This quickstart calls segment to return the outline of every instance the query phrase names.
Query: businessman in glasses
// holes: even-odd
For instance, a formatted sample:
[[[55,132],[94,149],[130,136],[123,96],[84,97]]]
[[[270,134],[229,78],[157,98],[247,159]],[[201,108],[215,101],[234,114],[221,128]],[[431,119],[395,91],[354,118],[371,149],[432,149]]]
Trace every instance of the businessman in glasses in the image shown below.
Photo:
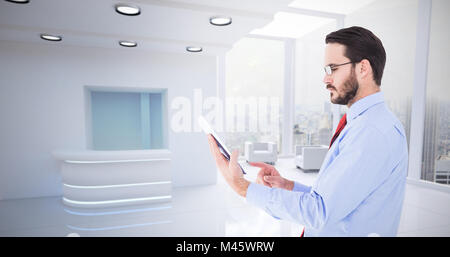
[[[221,173],[229,185],[240,195],[246,198],[248,202],[264,210],[273,217],[298,223],[304,226],[304,230],[299,232],[299,236],[366,236],[370,235],[395,236],[398,228],[404,196],[408,158],[406,136],[402,124],[388,108],[381,90],[381,82],[386,59],[386,54],[381,41],[370,31],[361,27],[349,27],[331,33],[326,36],[324,68],[325,72],[323,83],[330,93],[330,101],[335,104],[347,105],[348,111],[341,119],[330,143],[329,150],[320,169],[315,183],[311,186],[307,186],[298,181],[291,181],[283,178],[273,166],[262,163],[249,163],[260,168],[256,182],[251,182],[245,179],[237,163],[238,152],[234,151],[229,162],[221,155],[213,138],[209,137],[210,148]]]

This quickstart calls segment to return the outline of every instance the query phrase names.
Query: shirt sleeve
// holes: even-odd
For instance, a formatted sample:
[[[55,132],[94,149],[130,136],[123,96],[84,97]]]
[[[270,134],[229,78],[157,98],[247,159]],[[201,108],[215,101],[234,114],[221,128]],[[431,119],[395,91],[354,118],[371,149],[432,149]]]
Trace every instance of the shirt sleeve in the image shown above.
[[[255,183],[250,183],[247,192],[246,198],[247,202],[256,206],[262,209],[275,218],[280,219],[287,220],[315,228],[319,228],[324,224],[325,218],[325,211],[322,199],[319,195],[313,192],[297,191],[293,191],[277,188],[271,188]]]
[[[307,186],[301,183],[294,181],[294,186],[292,191],[301,192],[308,192],[308,193],[310,192],[312,187],[311,186]]]

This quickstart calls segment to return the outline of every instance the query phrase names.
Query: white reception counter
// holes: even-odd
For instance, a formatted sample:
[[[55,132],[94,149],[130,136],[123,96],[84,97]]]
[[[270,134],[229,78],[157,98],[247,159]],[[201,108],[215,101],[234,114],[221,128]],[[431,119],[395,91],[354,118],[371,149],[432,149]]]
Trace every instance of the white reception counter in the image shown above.
[[[118,206],[147,203],[170,201],[172,185],[170,168],[171,166],[171,154],[169,150],[163,149],[157,150],[104,151],[85,150],[83,151],[54,151],[52,156],[61,161],[61,169],[63,188],[63,203],[70,206],[89,208]]]

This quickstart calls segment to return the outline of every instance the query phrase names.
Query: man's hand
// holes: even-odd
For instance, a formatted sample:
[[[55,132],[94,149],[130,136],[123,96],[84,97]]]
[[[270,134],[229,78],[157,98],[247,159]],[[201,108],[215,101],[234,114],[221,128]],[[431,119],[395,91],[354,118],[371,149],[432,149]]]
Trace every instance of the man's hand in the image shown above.
[[[277,170],[271,165],[261,162],[249,162],[250,165],[261,168],[261,169],[258,174],[257,177],[256,183],[271,187],[278,188],[280,188],[288,190],[292,190],[294,186],[294,182],[286,179],[282,177],[281,176]]]
[[[240,195],[244,197],[246,196],[247,190],[250,182],[245,179],[238,163],[237,162],[239,152],[236,150],[232,152],[231,157],[229,161],[223,156],[219,149],[215,140],[212,135],[208,135],[208,139],[210,147],[211,152],[216,160],[216,163],[222,175],[226,181],[232,188],[235,191]]]

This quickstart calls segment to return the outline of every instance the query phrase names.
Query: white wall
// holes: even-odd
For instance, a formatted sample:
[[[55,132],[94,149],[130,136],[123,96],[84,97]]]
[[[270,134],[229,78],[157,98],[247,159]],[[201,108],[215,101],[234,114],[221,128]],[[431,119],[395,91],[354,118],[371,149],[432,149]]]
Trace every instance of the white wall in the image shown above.
[[[86,149],[85,106],[84,85],[153,88],[168,88],[169,128],[171,116],[175,111],[170,109],[171,100],[178,96],[193,98],[193,88],[202,88],[203,97],[216,96],[216,57],[191,54],[172,54],[144,52],[137,49],[108,49],[65,46],[62,41],[58,44],[44,43],[35,45],[0,41],[0,162],[0,199],[6,199],[62,195],[61,180],[58,163],[50,153],[55,149]],[[172,153],[172,174],[174,186],[183,186],[215,183],[217,174],[204,134],[199,132],[193,133],[175,133],[169,130],[169,149]]]

